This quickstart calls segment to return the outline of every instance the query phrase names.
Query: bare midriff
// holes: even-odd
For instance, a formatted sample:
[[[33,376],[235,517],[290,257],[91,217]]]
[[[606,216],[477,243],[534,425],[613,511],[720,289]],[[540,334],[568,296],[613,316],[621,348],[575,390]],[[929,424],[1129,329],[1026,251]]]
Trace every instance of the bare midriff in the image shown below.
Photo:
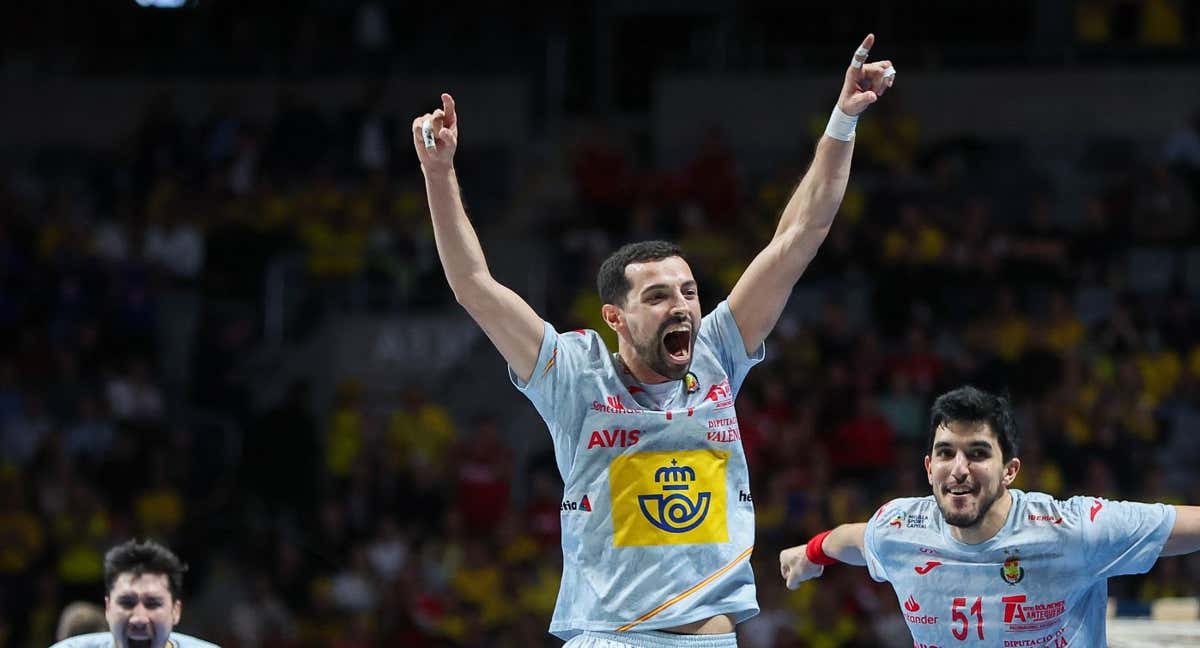
[[[695,634],[699,635],[712,634],[725,634],[734,632],[734,622],[732,616],[724,614],[720,614],[703,620],[693,622],[679,626],[664,629],[662,631],[679,634]]]

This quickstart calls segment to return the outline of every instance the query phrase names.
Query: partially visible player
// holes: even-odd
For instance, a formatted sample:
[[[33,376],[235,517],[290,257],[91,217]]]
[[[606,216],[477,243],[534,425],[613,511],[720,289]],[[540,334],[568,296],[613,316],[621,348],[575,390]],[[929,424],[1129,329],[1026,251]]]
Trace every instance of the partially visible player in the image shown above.
[[[104,612],[109,631],[76,636],[59,642],[51,648],[219,648],[214,644],[173,631],[182,614],[182,577],[187,568],[174,553],[164,546],[153,541],[138,542],[131,540],[111,549],[105,556],[104,571],[106,591]]]
[[[61,613],[54,640],[59,641],[79,635],[106,631],[108,627],[103,608],[95,603],[83,601],[77,601],[67,605]]]
[[[824,565],[840,562],[867,566],[873,579],[892,583],[916,645],[945,646],[969,642],[1000,646],[1092,647],[1106,645],[1107,578],[1148,572],[1159,557],[1200,551],[1200,507],[1113,501],[1083,495],[1060,501],[1050,495],[1009,488],[1021,468],[1018,452],[1018,432],[1008,400],[968,386],[941,395],[931,408],[930,451],[924,461],[932,496],[896,499],[880,508],[870,523],[846,524],[814,536],[808,543],[781,551],[781,573],[789,588],[821,575]]]

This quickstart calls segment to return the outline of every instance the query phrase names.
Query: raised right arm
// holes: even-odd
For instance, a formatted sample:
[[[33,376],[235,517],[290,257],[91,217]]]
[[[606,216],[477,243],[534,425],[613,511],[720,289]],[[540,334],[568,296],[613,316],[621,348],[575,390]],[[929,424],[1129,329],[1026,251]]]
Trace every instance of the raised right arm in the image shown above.
[[[424,176],[437,250],[447,279],[456,299],[479,325],[517,375],[525,382],[531,378],[539,353],[544,332],[543,321],[527,302],[510,289],[496,281],[490,273],[477,235],[465,211],[453,163],[458,137],[458,123],[453,97],[442,93],[443,108],[413,120],[413,141]],[[433,148],[426,148],[421,127],[426,120],[430,121],[436,141]]]

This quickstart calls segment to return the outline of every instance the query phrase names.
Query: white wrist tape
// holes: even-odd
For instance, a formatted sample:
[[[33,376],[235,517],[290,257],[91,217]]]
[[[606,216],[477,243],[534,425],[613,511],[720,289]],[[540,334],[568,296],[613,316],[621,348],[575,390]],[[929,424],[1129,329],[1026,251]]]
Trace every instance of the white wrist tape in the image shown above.
[[[855,130],[858,119],[858,115],[852,116],[846,114],[835,104],[829,121],[825,130],[825,134],[832,138],[844,141],[853,141],[855,136]]]

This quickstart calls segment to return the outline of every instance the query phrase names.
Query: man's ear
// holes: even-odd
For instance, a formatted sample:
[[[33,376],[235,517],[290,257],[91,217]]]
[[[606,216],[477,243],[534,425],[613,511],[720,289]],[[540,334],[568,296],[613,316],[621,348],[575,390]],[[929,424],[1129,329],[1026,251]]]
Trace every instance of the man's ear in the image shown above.
[[[620,307],[613,304],[604,304],[602,307],[602,316],[606,324],[615,332],[621,333],[625,326],[623,313]]]
[[[927,480],[930,486],[933,486],[933,479],[932,474],[930,469],[931,463],[931,459],[930,455],[926,455],[924,459],[924,465],[926,472],[927,476]]]
[[[1021,465],[1020,459],[1015,457],[1005,465],[1004,475],[1002,480],[1005,487],[1007,487],[1011,485],[1019,472]]]
[[[178,625],[180,621],[181,617],[182,607],[182,602],[176,598],[173,605],[172,615],[173,619],[173,625]]]

